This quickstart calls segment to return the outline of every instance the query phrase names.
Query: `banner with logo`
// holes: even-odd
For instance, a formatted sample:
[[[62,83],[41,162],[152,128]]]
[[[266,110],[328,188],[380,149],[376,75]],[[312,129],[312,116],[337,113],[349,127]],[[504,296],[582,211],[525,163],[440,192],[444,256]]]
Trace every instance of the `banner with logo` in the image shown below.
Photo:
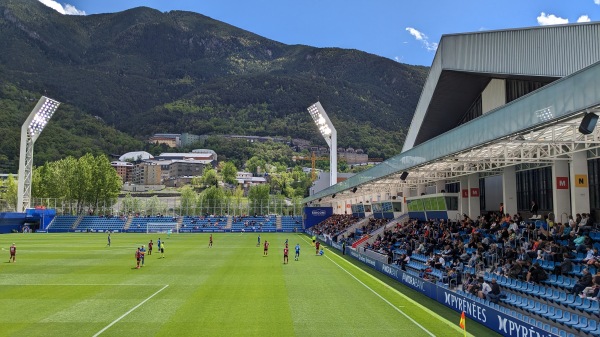
[[[304,207],[304,220],[305,230],[325,220],[330,217],[333,213],[333,207]]]

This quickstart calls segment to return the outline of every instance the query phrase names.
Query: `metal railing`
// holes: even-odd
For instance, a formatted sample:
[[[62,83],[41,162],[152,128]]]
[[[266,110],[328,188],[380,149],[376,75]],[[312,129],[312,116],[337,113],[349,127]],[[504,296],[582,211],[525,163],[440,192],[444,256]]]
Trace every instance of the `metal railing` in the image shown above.
[[[80,214],[97,215],[135,215],[146,216],[163,215],[172,217],[187,215],[197,216],[206,215],[230,215],[234,216],[251,215],[266,215],[271,214],[297,216],[303,215],[303,205],[299,202],[292,202],[278,198],[271,198],[267,200],[256,201],[225,199],[217,200],[203,199],[193,202],[182,201],[180,197],[155,197],[141,198],[135,197],[127,198],[120,198],[113,204],[99,203],[92,207],[87,207],[83,210],[78,212],[78,208],[76,203],[54,198],[32,199],[32,207],[55,209],[58,215],[76,215]],[[0,205],[0,212],[12,212],[16,210],[5,203]]]

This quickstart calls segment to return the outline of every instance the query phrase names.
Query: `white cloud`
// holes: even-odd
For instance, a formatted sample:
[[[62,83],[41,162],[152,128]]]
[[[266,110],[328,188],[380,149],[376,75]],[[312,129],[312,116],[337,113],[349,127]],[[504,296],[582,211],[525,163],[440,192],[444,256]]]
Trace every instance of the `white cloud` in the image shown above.
[[[550,25],[565,24],[569,23],[569,20],[564,18],[558,17],[553,14],[547,14],[543,12],[537,18],[537,20],[538,24],[543,26],[546,25]]]
[[[594,2],[596,5],[600,5],[600,0],[594,0]]]
[[[591,20],[588,15],[584,15],[580,16],[577,20],[577,22],[590,22]],[[596,0],[599,2],[600,2],[600,0]]]
[[[37,0],[39,1],[43,4],[53,9],[62,14],[67,15],[86,15],[85,11],[77,9],[77,8],[72,5],[68,4],[65,3],[64,6],[54,0]]]
[[[429,42],[428,37],[423,33],[411,27],[407,27],[406,29],[417,41],[421,41],[426,49],[429,51],[434,51],[437,49],[438,45],[439,44],[435,43]]]
[[[400,62],[402,61],[402,57],[398,56],[395,56],[394,59],[395,61]]]

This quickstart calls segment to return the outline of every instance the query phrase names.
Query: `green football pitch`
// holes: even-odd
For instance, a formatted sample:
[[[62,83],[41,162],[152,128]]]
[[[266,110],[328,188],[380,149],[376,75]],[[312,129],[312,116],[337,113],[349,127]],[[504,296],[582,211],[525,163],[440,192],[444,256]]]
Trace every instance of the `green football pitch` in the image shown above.
[[[172,234],[169,239],[165,234],[112,234],[112,245],[108,248],[106,234],[75,233],[71,234],[14,234],[0,235],[0,245],[5,260],[0,263],[0,336],[309,336],[463,336],[463,332],[458,326],[459,314],[386,277],[328,249],[323,256],[317,256],[308,237],[302,234],[261,233],[261,241],[270,241],[269,255],[264,257],[262,245],[257,247],[257,233],[214,234],[214,246],[208,249],[209,234]],[[155,243],[159,237],[165,242],[165,257],[161,258],[155,247],[152,255],[146,255],[144,268],[135,269],[135,251],[137,246],[147,245],[151,238]],[[468,335],[491,336],[491,331],[467,320]],[[8,247],[14,242],[17,247],[16,263],[8,263]],[[289,239],[290,257],[288,264],[282,264],[285,239]],[[302,247],[299,261],[294,261],[294,248],[297,243]]]

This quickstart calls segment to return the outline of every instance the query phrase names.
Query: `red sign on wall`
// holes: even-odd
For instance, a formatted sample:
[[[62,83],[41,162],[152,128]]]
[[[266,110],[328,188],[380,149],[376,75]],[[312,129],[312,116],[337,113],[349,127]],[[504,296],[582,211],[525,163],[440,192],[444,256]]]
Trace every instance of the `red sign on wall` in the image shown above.
[[[471,187],[470,192],[471,197],[479,197],[479,188],[472,188]]]
[[[466,189],[462,189],[462,197],[464,198],[468,198],[469,196],[468,190]]]
[[[569,177],[556,177],[556,189],[569,189],[568,178]]]

